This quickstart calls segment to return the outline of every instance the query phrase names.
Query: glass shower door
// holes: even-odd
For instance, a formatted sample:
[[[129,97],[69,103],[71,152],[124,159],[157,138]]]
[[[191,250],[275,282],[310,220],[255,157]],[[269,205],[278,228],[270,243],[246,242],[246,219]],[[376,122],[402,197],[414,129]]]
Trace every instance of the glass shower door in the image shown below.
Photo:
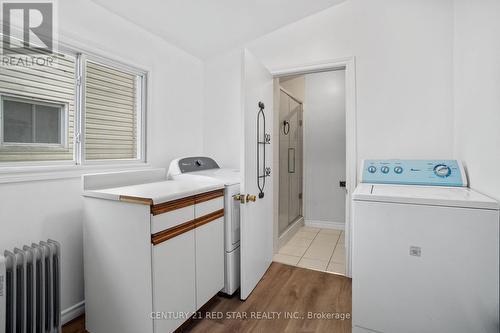
[[[288,224],[293,223],[301,214],[301,195],[302,189],[301,154],[300,136],[301,128],[300,124],[301,104],[290,98],[290,128],[289,135],[288,162],[289,186],[289,217]]]
[[[302,104],[297,101],[281,90],[280,95],[280,164],[279,187],[279,231],[281,235],[288,227],[292,223],[302,216],[302,184],[303,160]]]
[[[280,234],[284,232],[288,226],[289,222],[289,191],[288,160],[288,155],[289,139],[288,135],[289,131],[289,103],[290,97],[282,91],[280,91],[280,103],[279,118],[280,122],[279,149],[279,232]]]

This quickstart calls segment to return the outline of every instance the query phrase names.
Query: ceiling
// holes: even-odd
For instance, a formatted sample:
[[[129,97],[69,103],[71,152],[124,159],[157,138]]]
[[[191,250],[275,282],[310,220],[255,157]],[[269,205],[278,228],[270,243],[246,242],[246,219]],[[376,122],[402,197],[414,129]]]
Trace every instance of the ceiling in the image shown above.
[[[346,0],[148,0],[134,1],[112,0],[92,0],[92,1],[172,43],[199,58],[204,59],[221,52],[239,46],[288,24],[337,4]]]

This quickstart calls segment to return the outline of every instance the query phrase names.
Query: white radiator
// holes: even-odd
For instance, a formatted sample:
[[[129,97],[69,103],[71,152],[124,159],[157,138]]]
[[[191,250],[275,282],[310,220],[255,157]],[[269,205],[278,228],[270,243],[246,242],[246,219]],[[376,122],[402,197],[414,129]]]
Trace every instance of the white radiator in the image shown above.
[[[60,283],[60,246],[58,242],[51,240],[30,246],[25,246],[21,249],[16,248],[12,251],[5,251],[4,256],[0,255],[0,333],[61,333]]]

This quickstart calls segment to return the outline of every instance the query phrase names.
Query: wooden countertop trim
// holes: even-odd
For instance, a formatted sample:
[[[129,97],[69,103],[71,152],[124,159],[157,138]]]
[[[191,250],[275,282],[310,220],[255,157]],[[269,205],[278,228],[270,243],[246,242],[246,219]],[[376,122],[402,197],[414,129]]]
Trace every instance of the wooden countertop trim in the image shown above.
[[[195,196],[195,203],[200,203],[214,199],[218,198],[219,197],[223,197],[224,195],[224,190],[222,189],[218,190],[217,190],[200,194]]]
[[[195,203],[195,199],[194,195],[189,197],[183,198],[176,200],[158,204],[154,205],[151,206],[151,214],[153,215],[157,215],[171,211],[194,205]]]
[[[153,200],[149,198],[136,197],[132,196],[128,196],[120,195],[119,198],[119,200],[123,202],[139,204],[146,205],[153,205]]]
[[[179,225],[165,230],[154,234],[151,237],[151,242],[153,245],[157,245],[170,239],[174,237],[178,236],[195,228],[195,220],[190,220],[192,221],[189,221]]]
[[[216,211],[198,218],[184,223],[176,226],[151,235],[151,242],[153,245],[157,245],[170,239],[201,226],[218,219],[224,216],[224,209]]]
[[[195,226],[195,228],[199,227],[203,225],[218,219],[224,216],[224,209],[221,209],[219,210],[203,216],[194,220]]]

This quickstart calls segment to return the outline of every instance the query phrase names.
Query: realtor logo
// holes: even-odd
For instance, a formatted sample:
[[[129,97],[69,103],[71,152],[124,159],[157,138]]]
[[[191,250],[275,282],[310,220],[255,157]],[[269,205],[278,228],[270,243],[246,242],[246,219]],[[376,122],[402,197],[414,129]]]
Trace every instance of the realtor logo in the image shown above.
[[[55,4],[54,0],[31,0],[31,2],[25,2],[17,0],[0,0],[1,6],[1,12],[0,17],[2,21],[1,32],[2,41],[1,46],[1,51],[0,66],[20,66],[24,67],[41,66],[54,66],[57,59],[54,55],[56,53]]]
[[[20,2],[4,1],[2,4],[2,16],[3,50],[3,54],[34,53],[52,53],[53,49],[53,2]]]

